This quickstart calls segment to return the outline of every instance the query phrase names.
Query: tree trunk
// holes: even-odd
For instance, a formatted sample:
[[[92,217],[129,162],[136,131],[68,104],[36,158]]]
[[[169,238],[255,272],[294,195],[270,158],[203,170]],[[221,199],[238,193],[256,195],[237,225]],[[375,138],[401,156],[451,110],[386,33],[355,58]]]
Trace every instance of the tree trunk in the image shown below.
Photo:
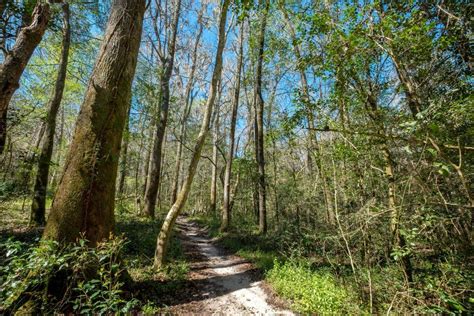
[[[49,171],[54,143],[54,138],[56,126],[56,118],[62,99],[65,83],[69,52],[70,42],[69,7],[67,3],[63,3],[63,35],[61,55],[59,65],[58,74],[50,102],[45,124],[45,130],[38,160],[38,168],[34,188],[34,193],[31,211],[30,225],[37,226],[41,226],[45,224],[45,205]]]
[[[0,0],[0,19],[1,17],[2,16],[6,6],[6,0]]]
[[[152,141],[147,144],[146,145],[146,153],[142,172],[142,176],[144,180],[142,188],[142,196],[146,195],[145,194],[148,181],[148,176],[149,172],[152,148],[154,143],[154,139],[156,136],[153,132],[153,126],[149,126],[147,132],[147,139],[148,139]],[[156,113],[156,109],[154,109],[153,114],[151,115],[152,119],[154,117]]]
[[[0,153],[2,155],[6,139],[7,129],[7,114],[10,101],[14,93],[19,87],[19,81],[27,64],[35,49],[41,41],[50,18],[50,8],[47,2],[38,1],[34,9],[32,16],[32,21],[30,25],[21,29],[12,50],[6,55],[3,64],[0,65]]]
[[[260,8],[264,5],[262,18],[258,38],[258,52],[255,85],[255,117],[256,137],[255,136],[256,143],[256,157],[258,168],[258,193],[259,223],[259,231],[261,234],[265,234],[267,230],[266,205],[265,169],[264,148],[264,126],[263,122],[264,104],[262,93],[262,74],[266,23],[269,6],[269,0],[260,0]]]
[[[114,226],[114,204],[115,186],[121,141],[131,96],[131,86],[135,71],[141,36],[143,18],[146,0],[114,0],[105,34],[76,124],[75,133],[65,163],[65,169],[54,199],[49,218],[42,238],[71,242],[82,235],[93,245],[110,236]]]
[[[230,128],[229,143],[229,149],[227,153],[226,167],[225,170],[223,194],[223,204],[221,224],[220,229],[222,232],[227,231],[230,224],[231,217],[230,216],[230,194],[232,167],[232,162],[234,154],[235,140],[235,134],[239,101],[241,80],[241,72],[243,60],[243,37],[244,31],[242,22],[240,31],[239,52],[236,69],[235,86],[232,104]]]
[[[211,181],[210,198],[209,209],[209,213],[213,215],[216,213],[217,191],[217,176],[218,170],[217,166],[218,160],[218,144],[219,122],[219,98],[218,99],[217,105],[215,109],[215,115],[213,135],[213,145],[212,160]],[[219,94],[220,96],[220,91]]]
[[[125,184],[125,180],[127,173],[127,164],[128,154],[129,136],[130,138],[129,122],[131,106],[130,104],[127,114],[127,117],[125,125],[125,132],[123,136],[122,143],[122,150],[120,164],[119,182],[118,189],[118,193],[119,197],[123,195],[124,191]]]
[[[64,106],[61,111],[60,124],[59,134],[58,137],[57,141],[58,145],[57,154],[56,160],[58,165],[61,165],[63,146],[64,148],[64,133],[65,117],[65,113]],[[60,177],[59,168],[55,168],[50,181],[51,190],[53,190],[54,191],[57,185],[58,179]]]
[[[301,86],[302,90],[303,102],[306,107],[308,127],[307,144],[307,167],[310,174],[314,173],[313,172],[314,166],[312,154],[312,150],[315,148],[314,143],[316,137],[314,129],[314,117],[312,109],[308,106],[310,101],[309,87],[306,74],[302,67],[297,67],[300,74]],[[287,13],[284,3],[280,2],[279,5],[286,23],[290,32],[291,37],[293,44],[293,48],[295,56],[297,60],[298,64],[302,62],[302,57],[301,50],[296,37],[296,33]]]
[[[165,219],[157,240],[157,246],[155,254],[154,264],[156,268],[160,268],[164,263],[167,248],[173,227],[176,220],[186,202],[201,155],[202,150],[208,133],[210,121],[217,92],[218,84],[220,80],[222,69],[222,57],[225,44],[225,27],[230,0],[223,0],[221,7],[221,14],[219,23],[218,44],[215,61],[215,65],[210,86],[209,96],[207,101],[200,131],[198,135],[189,167],[187,176],[175,202],[169,211]]]
[[[177,32],[180,12],[181,0],[177,0],[172,26],[172,34],[168,48],[168,55],[162,60],[163,70],[160,82],[160,98],[159,119],[156,123],[156,131],[152,153],[152,157],[151,164],[149,168],[148,179],[144,199],[144,214],[150,218],[154,218],[155,212],[157,194],[160,183],[161,166],[163,146],[163,141],[165,134],[168,118],[170,95],[170,81],[173,69]]]
[[[192,57],[192,64],[191,69],[185,91],[185,107],[183,111],[181,122],[178,147],[175,165],[175,170],[171,198],[171,205],[176,201],[177,194],[179,187],[179,183],[181,168],[181,164],[183,147],[183,143],[185,139],[186,133],[186,123],[189,116],[192,104],[192,100],[191,95],[194,84],[194,79],[197,63],[197,54],[201,37],[203,32],[203,28],[202,17],[205,6],[203,8],[199,13],[198,18],[199,25],[199,29],[196,36],[196,40],[194,45]]]
[[[387,198],[387,207],[390,213],[390,226],[391,244],[390,248],[397,247],[402,248],[406,246],[406,241],[404,236],[400,232],[399,222],[400,216],[400,208],[396,202],[396,187],[394,171],[394,164],[392,154],[389,148],[386,137],[383,137],[381,145],[381,150],[383,155],[384,165],[384,174],[388,183]],[[367,103],[366,107],[369,112],[369,115],[375,125],[378,129],[379,134],[385,136],[385,132],[384,119],[381,114],[374,96],[369,91],[367,98]],[[410,255],[403,255],[401,261],[404,273],[407,281],[409,283],[413,282],[413,270],[411,262]]]

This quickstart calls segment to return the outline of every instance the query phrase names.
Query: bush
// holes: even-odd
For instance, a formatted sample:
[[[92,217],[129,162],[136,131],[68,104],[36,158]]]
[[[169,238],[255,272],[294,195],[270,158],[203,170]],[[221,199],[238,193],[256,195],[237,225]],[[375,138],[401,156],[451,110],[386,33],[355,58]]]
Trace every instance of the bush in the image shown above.
[[[124,238],[114,237],[107,242],[98,244],[96,248],[87,247],[87,242],[84,238],[74,244],[63,246],[54,241],[41,241],[36,247],[29,247],[22,243],[10,240],[0,245],[2,257],[1,268],[1,290],[0,297],[2,310],[15,311],[22,307],[25,303],[34,302],[41,305],[34,307],[43,313],[71,311],[81,314],[119,312],[128,312],[138,303],[135,299],[129,300],[125,299],[122,279],[124,270],[120,258],[125,242]]]

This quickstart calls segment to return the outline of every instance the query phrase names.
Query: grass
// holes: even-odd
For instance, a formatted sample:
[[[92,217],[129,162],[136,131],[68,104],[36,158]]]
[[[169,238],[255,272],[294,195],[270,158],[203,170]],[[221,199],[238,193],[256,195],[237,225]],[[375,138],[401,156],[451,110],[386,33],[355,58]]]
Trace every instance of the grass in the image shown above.
[[[290,259],[283,263],[275,260],[273,268],[269,270],[266,275],[267,279],[278,294],[292,301],[294,310],[300,313],[317,313],[321,315],[346,314],[361,314],[362,312],[356,301],[356,299],[350,295],[351,291],[340,284],[335,278],[331,272],[323,269],[312,269],[310,264],[306,261],[302,260]]]

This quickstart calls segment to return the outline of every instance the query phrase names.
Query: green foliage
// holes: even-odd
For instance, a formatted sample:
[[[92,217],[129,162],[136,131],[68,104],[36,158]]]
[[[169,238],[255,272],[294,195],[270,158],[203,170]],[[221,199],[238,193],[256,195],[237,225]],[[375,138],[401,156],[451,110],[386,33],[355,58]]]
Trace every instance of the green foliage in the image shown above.
[[[313,270],[307,261],[293,259],[287,261],[283,264],[276,260],[272,269],[268,271],[267,278],[278,294],[291,300],[293,308],[298,312],[303,313],[326,315],[343,314],[360,314],[362,313],[354,299],[350,294],[350,290],[336,281],[333,275],[330,271],[320,270]]]
[[[169,264],[168,264],[158,271],[153,265],[154,252],[156,247],[156,239],[162,225],[162,220],[163,216],[159,215],[157,220],[152,220],[137,216],[129,211],[132,207],[124,202],[123,210],[118,217],[116,228],[117,233],[127,236],[128,241],[124,248],[123,259],[131,278],[134,289],[133,293],[139,301],[139,309],[146,315],[155,313],[152,311],[161,311],[162,305],[160,301],[164,296],[181,290],[185,284],[186,277],[189,271],[189,264],[185,260],[182,246],[178,238],[173,234],[168,249]]]
[[[155,315],[160,313],[161,312],[161,308],[157,307],[153,302],[147,302],[146,304],[141,307],[142,313],[145,315]]]
[[[89,247],[86,240],[80,239],[77,243],[65,246],[53,241],[42,240],[37,246],[29,247],[25,244],[9,240],[1,245],[1,250],[4,255],[2,262],[1,278],[2,288],[1,294],[2,308],[7,308],[13,310],[20,308],[25,302],[25,296],[36,304],[39,304],[35,307],[45,313],[68,310],[83,314],[88,313],[127,312],[134,308],[138,302],[133,299],[126,299],[123,287],[123,277],[124,267],[120,258],[125,242],[124,238],[114,237],[107,242],[98,244],[96,248]]]
[[[278,256],[275,252],[271,252],[265,251],[259,249],[255,250],[248,250],[242,249],[237,252],[238,255],[253,262],[257,268],[263,271],[270,271],[274,266],[274,259]]]

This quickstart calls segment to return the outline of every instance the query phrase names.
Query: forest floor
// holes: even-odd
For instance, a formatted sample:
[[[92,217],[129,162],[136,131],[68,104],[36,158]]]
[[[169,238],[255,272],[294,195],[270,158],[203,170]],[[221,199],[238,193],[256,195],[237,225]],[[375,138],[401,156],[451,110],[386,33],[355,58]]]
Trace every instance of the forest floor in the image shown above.
[[[217,238],[209,237],[210,230],[203,228],[204,223],[198,223],[183,216],[178,218],[174,236],[171,241],[169,250],[170,266],[158,273],[151,268],[157,234],[162,224],[160,220],[152,221],[139,217],[129,212],[118,213],[116,234],[126,236],[127,240],[124,251],[126,266],[132,276],[131,294],[140,301],[140,306],[151,305],[150,313],[181,314],[228,314],[232,315],[267,314],[275,314],[292,315],[288,303],[277,296],[264,279],[264,269],[257,264],[258,268],[248,260],[237,255],[219,242]],[[35,247],[42,233],[42,229],[28,227],[28,212],[23,206],[22,200],[17,199],[0,204],[0,246],[9,239],[25,243],[23,247]],[[0,260],[5,254],[0,250]]]
[[[214,240],[209,237],[206,231],[197,224],[181,216],[177,221],[177,226],[185,255],[190,262],[187,284],[184,295],[178,295],[187,299],[170,308],[172,313],[185,314],[193,313],[200,314],[228,314],[232,315],[253,314],[277,314],[292,315],[283,302],[277,297],[263,280],[262,273],[248,261],[227,251],[216,244]]]

